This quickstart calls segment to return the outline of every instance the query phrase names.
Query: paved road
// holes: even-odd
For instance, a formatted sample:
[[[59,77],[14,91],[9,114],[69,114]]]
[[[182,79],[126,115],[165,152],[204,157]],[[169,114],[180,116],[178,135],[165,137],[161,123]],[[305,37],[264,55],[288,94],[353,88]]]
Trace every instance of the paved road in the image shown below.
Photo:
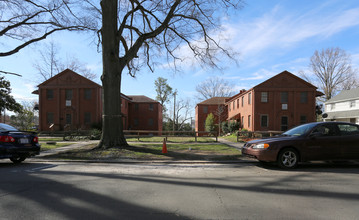
[[[300,169],[293,171],[285,171],[279,170],[275,167],[261,167],[258,163],[222,164],[146,164],[127,164],[40,162],[29,161],[19,165],[14,165],[6,160],[0,160],[0,219],[7,219],[359,219],[359,174],[359,166],[350,164],[339,165],[317,164],[302,165]]]

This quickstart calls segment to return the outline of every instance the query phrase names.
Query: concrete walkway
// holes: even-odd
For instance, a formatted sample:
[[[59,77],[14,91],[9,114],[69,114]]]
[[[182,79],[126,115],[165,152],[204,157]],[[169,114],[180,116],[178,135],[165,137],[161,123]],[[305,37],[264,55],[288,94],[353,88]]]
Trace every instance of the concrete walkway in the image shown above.
[[[223,143],[221,144],[225,144],[231,147],[237,148],[237,149],[241,150],[244,144],[243,142],[234,142],[227,140],[223,138],[218,138],[218,142]]]
[[[46,151],[40,152],[40,155],[39,155],[34,158],[37,158],[45,156],[53,155],[58,153],[63,152],[74,149],[79,148],[85,145],[94,144],[99,143],[99,140],[89,140],[91,141],[87,141],[73,142],[75,143],[67,146],[61,147],[60,147]]]

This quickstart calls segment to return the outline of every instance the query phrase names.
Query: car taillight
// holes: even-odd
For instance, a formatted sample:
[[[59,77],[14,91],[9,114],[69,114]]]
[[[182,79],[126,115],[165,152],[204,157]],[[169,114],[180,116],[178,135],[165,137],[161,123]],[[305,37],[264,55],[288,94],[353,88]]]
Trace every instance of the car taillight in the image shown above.
[[[34,143],[38,143],[38,137],[34,137],[33,140]]]
[[[13,137],[9,136],[0,136],[0,142],[11,143],[15,142],[15,139]]]

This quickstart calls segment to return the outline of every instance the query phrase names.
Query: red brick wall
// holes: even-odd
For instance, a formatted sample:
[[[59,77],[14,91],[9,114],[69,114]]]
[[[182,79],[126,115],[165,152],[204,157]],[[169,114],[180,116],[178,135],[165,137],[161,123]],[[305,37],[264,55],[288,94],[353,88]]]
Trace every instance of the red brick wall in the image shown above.
[[[215,120],[215,124],[218,124],[218,117],[216,113],[215,113],[218,109],[219,105],[213,105],[198,104],[195,109],[195,130],[198,131],[205,131],[205,122],[207,117],[211,112],[214,116]],[[221,106],[225,109],[224,110],[221,116],[221,122],[225,121],[227,119],[228,115],[227,107],[224,105],[220,105]],[[207,108],[207,113],[204,112],[204,109]]]
[[[143,103],[133,102],[135,103],[130,103],[129,108],[129,118],[128,129],[133,130],[141,130],[158,131],[162,131],[162,107],[160,103]],[[152,111],[150,108],[150,104],[152,104]],[[135,106],[138,105],[138,108]]]

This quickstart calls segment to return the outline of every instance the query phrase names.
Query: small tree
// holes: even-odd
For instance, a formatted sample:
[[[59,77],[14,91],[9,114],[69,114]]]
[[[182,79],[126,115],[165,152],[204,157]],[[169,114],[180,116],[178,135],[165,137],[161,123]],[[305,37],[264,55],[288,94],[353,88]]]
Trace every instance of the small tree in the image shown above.
[[[10,82],[5,79],[4,77],[0,76],[0,112],[5,110],[9,110],[15,112],[20,112],[22,111],[22,107],[21,104],[17,103],[16,101],[11,94],[11,90],[10,86],[11,86]]]
[[[173,88],[169,86],[167,82],[167,79],[160,77],[159,76],[155,82],[155,88],[157,93],[156,100],[160,102],[163,108],[162,109],[162,110],[164,114],[167,110],[165,103],[169,102],[169,100],[173,93],[172,89]]]
[[[33,108],[34,110],[34,105],[29,103],[23,103],[23,111],[14,116],[11,116],[10,120],[12,125],[21,130],[31,130],[34,126],[34,115]]]
[[[215,130],[215,119],[213,114],[211,112],[207,117],[205,123],[205,131],[210,132],[216,131]]]
[[[229,126],[227,121],[224,121],[222,124],[222,131],[227,134],[227,133],[231,133],[230,132]]]

